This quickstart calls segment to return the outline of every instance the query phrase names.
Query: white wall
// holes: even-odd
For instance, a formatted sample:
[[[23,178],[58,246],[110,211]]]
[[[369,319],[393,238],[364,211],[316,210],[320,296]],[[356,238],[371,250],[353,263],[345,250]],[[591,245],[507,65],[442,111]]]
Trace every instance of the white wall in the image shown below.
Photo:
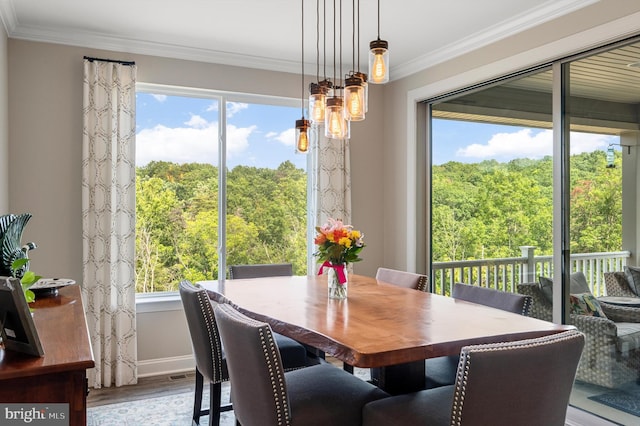
[[[300,79],[298,75],[139,55],[128,54],[52,44],[10,39],[8,44],[9,82],[9,171],[11,175],[8,198],[12,213],[30,212],[34,215],[25,230],[23,241],[35,241],[39,248],[31,253],[32,269],[41,275],[72,278],[79,282],[82,278],[81,176],[82,102],[83,56],[135,61],[138,68],[137,81],[142,82],[299,98]],[[367,247],[363,253],[364,261],[355,265],[355,273],[373,275],[383,259],[382,218],[382,150],[381,146],[382,120],[379,91],[374,87],[370,94],[370,120],[352,125],[351,152],[353,176],[352,191],[353,223],[366,234]],[[138,314],[138,354],[145,371],[153,371],[154,365],[179,365],[191,351],[183,313],[178,310],[158,311],[151,309]],[[0,121],[2,114],[2,102],[7,98],[0,95]],[[176,361],[161,364],[167,359]],[[0,133],[0,150],[2,146],[2,137]]]

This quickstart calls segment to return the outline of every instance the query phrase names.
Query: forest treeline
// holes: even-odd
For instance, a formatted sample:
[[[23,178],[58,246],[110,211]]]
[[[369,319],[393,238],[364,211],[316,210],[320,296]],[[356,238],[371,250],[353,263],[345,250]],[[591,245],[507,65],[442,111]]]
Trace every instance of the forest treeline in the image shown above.
[[[553,190],[552,157],[546,157],[539,160],[519,159],[502,164],[492,160],[473,164],[450,162],[433,168],[433,187],[432,240],[434,261],[447,261],[510,257],[521,256],[520,246],[536,246],[536,255],[552,254],[552,204]],[[621,162],[620,153],[616,153],[616,168],[607,168],[606,155],[602,150],[572,156],[570,160],[570,237],[572,253],[584,253],[614,251],[621,250],[622,233],[621,216]]]
[[[503,163],[488,161],[471,164],[451,162],[433,167],[433,198],[432,232],[434,261],[445,261],[520,256],[520,246],[536,246],[536,254],[550,254],[552,249],[552,159],[548,157],[538,160],[521,159]],[[136,169],[136,284],[138,292],[176,290],[181,279],[195,280],[218,279],[218,168],[208,164],[178,164],[167,162],[152,162]],[[306,229],[307,179],[305,171],[286,161],[276,169],[237,166],[227,172],[227,232],[226,247],[227,265],[293,262],[294,274],[306,274]],[[607,168],[604,151],[571,156],[571,251],[575,253],[621,250],[621,174],[619,152],[615,168]]]
[[[208,164],[176,164],[168,162],[152,162],[136,169],[136,292],[151,292],[176,290],[180,280],[187,279],[194,281],[218,278],[218,187],[218,168]],[[295,274],[306,274],[306,191],[307,187],[306,172],[287,160],[276,169],[238,166],[227,172],[226,264],[293,263]]]

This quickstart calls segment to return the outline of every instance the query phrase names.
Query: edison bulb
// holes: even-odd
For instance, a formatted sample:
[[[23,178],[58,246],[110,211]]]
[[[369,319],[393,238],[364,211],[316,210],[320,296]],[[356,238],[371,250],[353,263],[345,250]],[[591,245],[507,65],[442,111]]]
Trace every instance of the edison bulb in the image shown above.
[[[308,131],[310,127],[310,122],[303,117],[302,119],[296,121],[295,132],[296,130],[296,152],[301,153],[306,153],[309,148],[309,140]]]
[[[301,131],[299,136],[298,138],[297,147],[297,151],[303,153],[307,152],[308,151],[309,143],[307,131]]]
[[[375,82],[381,82],[384,78],[386,74],[386,68],[384,60],[383,53],[379,52],[374,54],[374,61],[372,73],[372,80]]]
[[[357,92],[356,93],[352,93],[350,97],[349,110],[351,115],[360,115],[362,111],[362,103],[360,97]]]
[[[343,118],[340,113],[337,109],[330,110],[329,123],[329,132],[334,135],[340,135],[342,131],[342,122]]]

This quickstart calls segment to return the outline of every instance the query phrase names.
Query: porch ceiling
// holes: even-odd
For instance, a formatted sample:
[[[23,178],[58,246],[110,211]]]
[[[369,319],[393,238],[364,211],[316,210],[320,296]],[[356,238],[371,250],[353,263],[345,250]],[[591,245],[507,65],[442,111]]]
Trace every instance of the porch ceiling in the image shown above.
[[[614,135],[626,131],[640,129],[640,43],[635,43],[597,54],[572,62],[570,66],[570,99],[571,129],[575,131],[608,134]],[[494,85],[439,104],[434,108],[433,116],[440,118],[542,128],[551,128],[551,100],[552,74],[551,69],[541,72]]]

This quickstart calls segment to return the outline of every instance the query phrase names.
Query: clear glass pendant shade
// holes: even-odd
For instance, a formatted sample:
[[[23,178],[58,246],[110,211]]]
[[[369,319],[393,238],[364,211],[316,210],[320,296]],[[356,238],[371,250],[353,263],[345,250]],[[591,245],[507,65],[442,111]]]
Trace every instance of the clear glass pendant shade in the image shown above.
[[[365,101],[364,88],[362,85],[362,80],[357,77],[353,76],[346,79],[344,93],[344,104],[345,118],[350,121],[360,121],[365,119],[365,113],[366,105]]]
[[[338,139],[346,139],[350,137],[350,130],[349,121],[345,120],[343,101],[342,97],[333,96],[327,99],[327,103],[325,117],[325,135],[327,138]]]

